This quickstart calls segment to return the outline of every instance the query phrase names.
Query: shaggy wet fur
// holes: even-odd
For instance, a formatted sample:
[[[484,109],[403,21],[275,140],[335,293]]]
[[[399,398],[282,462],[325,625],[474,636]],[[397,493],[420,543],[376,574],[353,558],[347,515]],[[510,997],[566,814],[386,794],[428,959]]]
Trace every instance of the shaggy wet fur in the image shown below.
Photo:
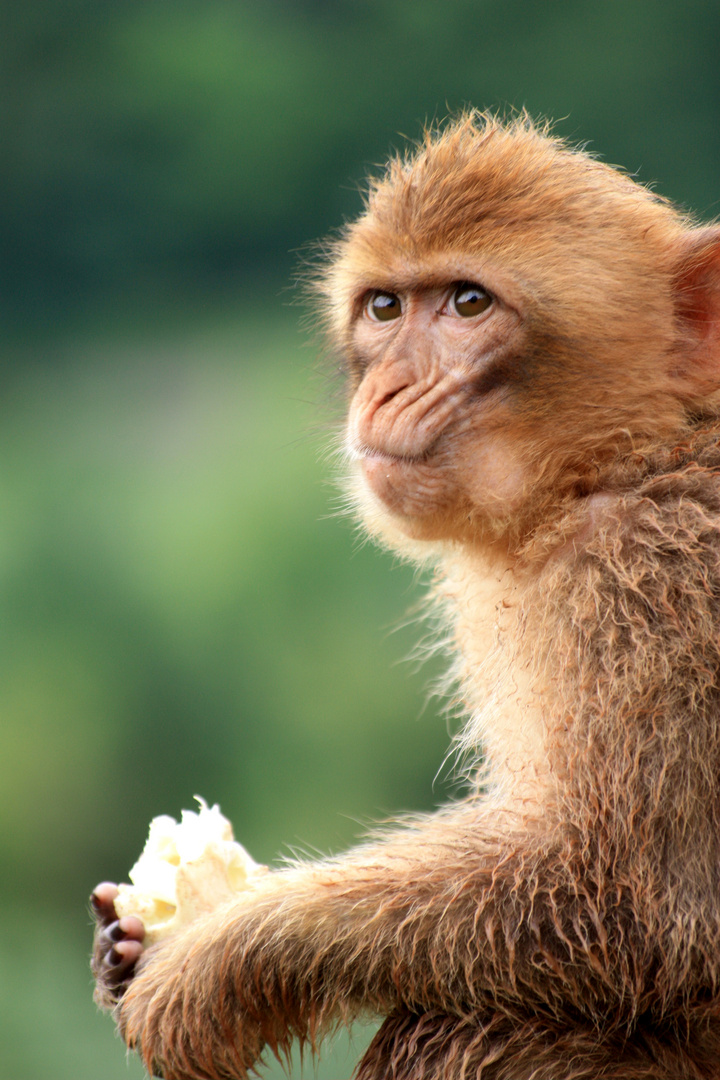
[[[122,1035],[165,1080],[226,1080],[244,1076],[266,1048],[283,1055],[294,1038],[313,1045],[333,1026],[361,1015],[380,1015],[383,1023],[358,1068],[357,1080],[705,1080],[720,1077],[720,430],[716,418],[717,357],[700,362],[693,344],[720,313],[711,256],[689,256],[691,227],[672,208],[629,180],[520,121],[509,125],[472,116],[431,137],[412,159],[396,162],[371,191],[366,216],[346,232],[323,279],[334,340],[351,355],[348,321],[358,261],[388,263],[421,242],[427,258],[455,243],[491,249],[520,282],[527,305],[528,385],[514,431],[528,475],[522,508],[490,520],[463,507],[457,530],[430,543],[438,568],[435,592],[460,653],[457,669],[470,715],[462,746],[488,752],[470,795],[435,815],[411,820],[337,859],[292,867],[258,880],[255,888],[146,954],[126,988],[105,979],[100,946],[95,961],[100,1005],[114,1009]],[[423,540],[407,541],[377,506],[365,504],[372,532],[422,557]]]

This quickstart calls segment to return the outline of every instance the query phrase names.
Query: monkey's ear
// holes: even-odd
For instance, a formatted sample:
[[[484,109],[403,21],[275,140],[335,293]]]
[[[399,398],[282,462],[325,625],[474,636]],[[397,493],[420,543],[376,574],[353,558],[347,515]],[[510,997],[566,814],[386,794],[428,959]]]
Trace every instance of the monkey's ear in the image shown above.
[[[682,351],[682,375],[707,391],[720,389],[720,226],[709,226],[690,230],[686,233],[675,285],[677,313],[684,331],[685,341]]]

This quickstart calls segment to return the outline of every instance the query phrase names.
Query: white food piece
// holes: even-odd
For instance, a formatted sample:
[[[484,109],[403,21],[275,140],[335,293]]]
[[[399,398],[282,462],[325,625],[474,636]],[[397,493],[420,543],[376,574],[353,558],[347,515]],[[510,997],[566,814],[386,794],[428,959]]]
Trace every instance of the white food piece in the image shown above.
[[[255,878],[269,872],[267,867],[257,864],[241,844],[234,841],[231,824],[220,812],[218,804],[209,808],[204,800],[196,795],[199,806],[198,812],[183,810],[180,823],[168,815],[157,816],[150,823],[148,838],[142,853],[128,875],[133,885],[121,884],[114,904],[118,917],[134,915],[140,918],[145,928],[144,944],[153,944],[252,885]]]

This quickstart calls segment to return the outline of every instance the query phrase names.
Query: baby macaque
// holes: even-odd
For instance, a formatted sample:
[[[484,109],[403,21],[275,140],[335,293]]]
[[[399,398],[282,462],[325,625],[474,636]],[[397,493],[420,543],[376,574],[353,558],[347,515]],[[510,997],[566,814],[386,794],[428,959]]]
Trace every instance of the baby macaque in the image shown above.
[[[447,621],[467,711],[460,747],[476,765],[469,791],[438,813],[406,821],[343,855],[254,876],[247,887],[148,948],[137,916],[117,919],[115,886],[101,885],[95,892],[97,1001],[113,1011],[123,1037],[155,1075],[171,1080],[231,1080],[259,1066],[263,1053],[284,1053],[294,1039],[314,1046],[325,1032],[362,1014],[383,1020],[356,1073],[358,1080],[704,1080],[720,1076],[720,227],[700,227],[657,195],[521,117],[508,123],[470,112],[427,137],[371,183],[364,212],[337,240],[316,282],[333,344],[344,359],[350,388],[346,444],[349,490],[369,533],[405,556],[434,568],[433,600]]]

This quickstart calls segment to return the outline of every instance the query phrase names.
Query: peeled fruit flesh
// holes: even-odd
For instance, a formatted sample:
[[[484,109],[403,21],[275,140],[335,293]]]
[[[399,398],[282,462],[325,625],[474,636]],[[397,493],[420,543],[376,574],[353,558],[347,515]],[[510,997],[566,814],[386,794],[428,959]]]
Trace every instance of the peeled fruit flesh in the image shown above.
[[[267,867],[257,864],[241,844],[235,842],[230,822],[221,814],[217,804],[209,808],[202,798],[196,796],[199,806],[198,812],[183,810],[180,822],[165,814],[151,820],[148,838],[142,853],[129,874],[132,885],[120,884],[114,903],[118,918],[133,914],[142,920],[145,928],[144,944],[153,944],[215,908],[250,886],[257,877],[269,872]]]

